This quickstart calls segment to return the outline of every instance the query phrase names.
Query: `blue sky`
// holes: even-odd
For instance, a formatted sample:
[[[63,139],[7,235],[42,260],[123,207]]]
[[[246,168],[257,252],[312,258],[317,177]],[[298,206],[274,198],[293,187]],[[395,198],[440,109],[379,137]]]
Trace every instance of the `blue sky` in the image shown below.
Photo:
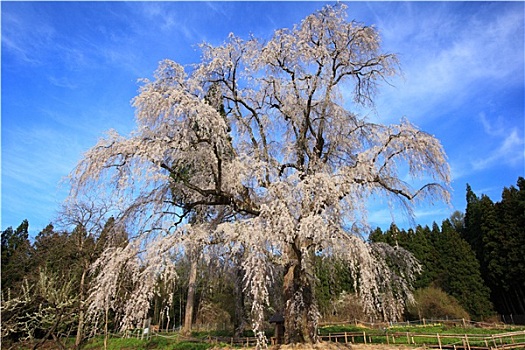
[[[1,229],[18,226],[23,219],[29,220],[31,234],[35,235],[50,222],[54,221],[68,188],[59,183],[72,169],[85,152],[110,128],[126,134],[134,128],[134,112],[129,102],[137,93],[139,78],[151,77],[159,61],[168,58],[183,64],[198,62],[200,54],[195,45],[204,41],[221,44],[230,32],[245,38],[252,34],[261,38],[269,38],[274,29],[291,26],[329,2],[1,2]],[[515,185],[517,178],[525,174],[524,115],[524,2],[348,2],[348,17],[375,26],[381,31],[383,50],[398,54],[403,74],[383,87],[377,97],[375,111],[367,112],[370,117],[386,123],[395,123],[404,117],[441,140],[448,155],[453,177],[452,203],[417,207],[415,222],[423,224],[439,223],[455,210],[464,211],[466,182],[479,194],[484,193],[499,201],[503,187]],[[370,224],[387,228],[392,219],[386,204],[379,203],[370,208]],[[396,215],[398,225],[405,227],[409,224]]]

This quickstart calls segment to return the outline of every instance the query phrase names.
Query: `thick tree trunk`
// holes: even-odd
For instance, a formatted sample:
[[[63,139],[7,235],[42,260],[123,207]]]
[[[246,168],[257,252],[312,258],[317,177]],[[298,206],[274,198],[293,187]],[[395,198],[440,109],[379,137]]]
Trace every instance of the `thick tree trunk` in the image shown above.
[[[317,326],[318,312],[314,293],[313,264],[313,253],[306,256],[298,249],[298,244],[294,243],[289,252],[290,262],[285,268],[284,283],[283,283],[285,303],[284,317],[285,321],[285,343],[289,344],[294,343],[315,343],[318,341],[317,336]]]
[[[188,286],[188,293],[186,302],[185,317],[183,330],[183,334],[188,335],[191,333],[193,317],[194,310],[196,289],[197,267],[199,254],[195,248],[190,254],[190,266]]]

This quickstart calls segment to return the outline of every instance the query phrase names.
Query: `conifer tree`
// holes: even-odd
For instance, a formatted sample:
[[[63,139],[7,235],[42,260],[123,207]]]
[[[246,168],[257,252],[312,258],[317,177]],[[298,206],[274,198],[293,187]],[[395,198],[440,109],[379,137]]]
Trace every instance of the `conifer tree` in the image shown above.
[[[524,215],[525,201],[525,187],[524,180],[521,176],[517,181],[518,189],[513,186],[503,189],[501,201],[495,203],[487,196],[483,194],[479,198],[467,184],[467,206],[465,220],[464,236],[475,252],[481,266],[482,275],[491,291],[491,298],[499,314],[525,314],[524,292],[525,286],[525,237]]]
[[[23,220],[15,231],[11,226],[1,232],[1,283],[3,292],[10,289],[12,293],[16,293],[16,289],[27,275],[31,268],[31,258],[33,251],[29,238],[29,225],[28,220]]]
[[[439,262],[439,267],[441,271],[437,278],[437,285],[450,295],[456,298],[463,307],[474,319],[479,320],[493,313],[492,303],[490,301],[490,291],[486,285],[481,275],[480,269],[480,265],[469,245],[460,235],[455,229],[452,223],[448,219],[442,222],[441,234],[434,239],[435,245],[440,257]]]

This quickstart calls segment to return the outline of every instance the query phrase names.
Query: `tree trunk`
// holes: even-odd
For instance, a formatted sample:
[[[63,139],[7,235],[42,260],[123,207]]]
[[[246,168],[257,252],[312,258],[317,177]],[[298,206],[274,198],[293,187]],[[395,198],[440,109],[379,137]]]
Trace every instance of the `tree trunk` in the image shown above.
[[[244,331],[246,326],[246,315],[244,301],[244,295],[243,280],[244,276],[242,268],[238,265],[235,267],[236,271],[236,277],[234,289],[235,293],[235,307],[234,330],[234,337],[242,337]],[[240,259],[241,258],[237,259],[237,263],[240,264]]]
[[[84,268],[82,274],[79,289],[79,316],[76,336],[75,343],[75,349],[79,349],[81,343],[83,339],[83,333],[85,313],[84,309],[85,295],[85,279],[87,271],[87,268]]]
[[[104,335],[104,350],[107,350],[108,341],[109,337],[108,327],[109,319],[109,310],[107,306],[105,310],[105,314]]]
[[[186,304],[183,332],[181,332],[185,335],[189,335],[191,332],[193,317],[195,301],[197,270],[198,259],[199,255],[196,249],[192,249],[189,256],[190,260],[190,266],[188,286],[188,292]]]
[[[288,253],[290,258],[290,262],[285,268],[284,282],[283,283],[285,303],[284,317],[285,321],[285,343],[289,344],[298,343],[317,343],[317,328],[318,312],[314,294],[313,263],[313,252],[309,252],[308,256],[305,256],[298,247],[298,243],[293,243]]]

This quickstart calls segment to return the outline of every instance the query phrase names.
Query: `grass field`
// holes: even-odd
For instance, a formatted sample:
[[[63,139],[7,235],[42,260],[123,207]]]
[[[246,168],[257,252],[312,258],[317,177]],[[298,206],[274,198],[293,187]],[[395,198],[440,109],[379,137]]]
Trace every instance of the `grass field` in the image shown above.
[[[471,346],[489,347],[512,343],[525,342],[525,326],[512,326],[497,328],[462,327],[439,324],[429,324],[424,326],[402,326],[383,328],[372,328],[355,325],[344,325],[324,326],[319,329],[320,338],[324,341],[321,348],[315,347],[311,349],[343,349],[345,343],[353,343],[353,350],[402,350],[434,346],[456,344],[461,347],[466,342]],[[122,337],[115,335],[109,338],[107,345],[107,350],[193,350],[242,348],[242,346],[232,346],[230,333],[222,331],[217,332],[194,332],[191,338],[182,338],[176,333],[162,333],[154,334],[148,339],[142,339],[135,337]],[[81,349],[96,350],[104,349],[104,336],[98,336],[88,340]],[[56,349],[56,344],[51,341],[39,348],[45,350]],[[10,348],[24,350],[32,347],[20,345]],[[250,337],[250,331],[244,335]],[[215,339],[214,343],[209,341]]]
[[[434,346],[439,347],[449,345],[463,346],[496,347],[508,344],[525,343],[525,327],[511,326],[504,328],[485,328],[449,326],[442,324],[432,324],[423,326],[403,326],[374,329],[353,325],[344,325],[321,327],[320,334],[322,340],[342,343],[345,342],[371,344],[376,344],[420,346]]]

